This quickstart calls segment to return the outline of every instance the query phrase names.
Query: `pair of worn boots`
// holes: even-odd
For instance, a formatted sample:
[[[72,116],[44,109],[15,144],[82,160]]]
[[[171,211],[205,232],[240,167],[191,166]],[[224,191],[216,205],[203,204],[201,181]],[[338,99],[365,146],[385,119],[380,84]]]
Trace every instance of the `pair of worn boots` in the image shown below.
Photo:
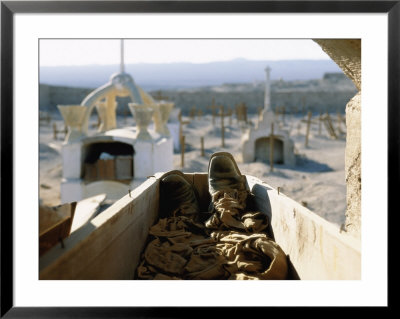
[[[202,210],[199,204],[199,198],[194,187],[185,178],[184,174],[179,171],[170,171],[160,178],[160,221],[150,229],[149,233],[155,237],[148,245],[144,253],[144,260],[138,269],[138,278],[143,279],[278,279],[286,279],[288,272],[286,256],[282,249],[272,240],[267,231],[268,221],[267,216],[256,210],[251,209],[252,195],[247,188],[245,176],[241,174],[232,154],[225,152],[218,152],[211,156],[208,169],[208,188],[211,198],[209,207]]]
[[[184,215],[197,221],[204,222],[207,228],[216,229],[233,229],[253,232],[262,230],[266,228],[267,223],[258,218],[261,213],[242,214],[246,212],[246,204],[249,193],[246,187],[246,180],[244,175],[242,175],[232,155],[226,152],[217,152],[212,155],[209,162],[208,173],[208,187],[211,197],[211,201],[208,209],[205,213],[201,211],[196,190],[185,178],[182,172],[176,170],[166,173],[161,180],[160,187],[162,211],[159,217],[164,217]]]

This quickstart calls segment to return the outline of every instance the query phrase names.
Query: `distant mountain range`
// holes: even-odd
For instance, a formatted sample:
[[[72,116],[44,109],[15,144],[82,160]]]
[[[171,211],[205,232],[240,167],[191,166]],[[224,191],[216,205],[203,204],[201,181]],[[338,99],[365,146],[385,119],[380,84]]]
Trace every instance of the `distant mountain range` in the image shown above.
[[[281,79],[285,81],[321,79],[326,72],[342,72],[338,66],[331,60],[291,60],[269,61],[252,61],[244,59],[237,59],[229,61],[204,63],[199,64],[187,63],[149,64],[151,63],[129,64],[124,68],[134,79],[136,83],[146,91],[162,89],[180,89],[207,86],[220,85],[226,83],[244,83],[265,81],[265,66],[271,66],[271,80],[277,80]],[[86,65],[84,66],[68,66],[40,67],[40,83],[44,84],[74,87],[95,88],[107,82],[113,73],[119,72],[119,65]]]

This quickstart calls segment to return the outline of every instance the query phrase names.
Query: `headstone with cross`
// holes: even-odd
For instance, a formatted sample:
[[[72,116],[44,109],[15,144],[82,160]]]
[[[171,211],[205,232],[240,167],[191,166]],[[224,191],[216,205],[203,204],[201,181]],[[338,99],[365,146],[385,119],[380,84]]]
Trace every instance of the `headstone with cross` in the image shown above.
[[[245,103],[243,102],[236,107],[236,112],[237,120],[238,122],[242,121],[246,123],[248,123],[247,118],[247,107]]]
[[[274,166],[274,140],[277,138],[279,138],[279,136],[274,134],[274,122],[271,122],[271,126],[270,133],[267,137],[269,138],[269,158],[270,172],[273,172]]]
[[[311,124],[318,124],[318,122],[311,121],[312,113],[311,111],[308,111],[307,120],[301,120],[301,122],[303,122],[307,123],[306,129],[305,142],[305,147],[308,147],[309,136],[310,128]]]
[[[270,153],[269,151],[270,159],[269,157],[270,165],[270,172],[274,171],[273,170],[274,158],[274,137],[275,139],[274,132],[274,124],[272,121],[271,126],[271,131],[269,137],[270,144],[269,142],[270,148]]]
[[[152,93],[152,97],[156,100],[168,100],[169,98],[168,96],[164,96],[163,97],[162,92],[163,91],[160,90],[156,91],[153,95]]]
[[[189,124],[191,122],[189,121],[184,121],[182,118],[182,112],[180,111],[178,116],[179,124],[180,122],[179,129],[179,139],[181,146],[181,150],[184,146],[182,142],[183,130],[183,125]]]
[[[235,109],[236,121],[237,125],[239,123],[241,114],[240,113],[240,104],[236,104],[238,105],[235,105]]]
[[[195,118],[196,112],[196,108],[197,107],[193,106],[190,111],[189,116],[191,120],[194,120]]]
[[[215,105],[215,100],[213,97],[212,102],[212,104],[207,108],[210,109],[211,109],[212,115],[212,125],[215,126],[215,121],[216,111],[218,107],[219,106]]]
[[[326,128],[328,132],[331,137],[332,138],[337,139],[337,135],[333,126],[332,123],[329,113],[327,112],[325,116],[323,116],[323,120]]]
[[[228,107],[227,114],[228,112],[229,122],[230,127],[232,124],[232,115],[233,113],[232,108]]]
[[[220,112],[216,115],[220,117],[221,121],[221,146],[224,147],[225,147],[225,131],[224,118],[225,116],[229,116],[231,114],[228,112],[224,112],[224,106],[220,105],[222,106],[219,106]]]
[[[66,136],[68,132],[68,130],[67,126],[64,125],[64,129],[60,129],[60,131],[57,127],[57,125],[54,121],[53,126],[53,136],[54,140],[57,140],[57,134],[60,133],[64,134],[64,136]]]

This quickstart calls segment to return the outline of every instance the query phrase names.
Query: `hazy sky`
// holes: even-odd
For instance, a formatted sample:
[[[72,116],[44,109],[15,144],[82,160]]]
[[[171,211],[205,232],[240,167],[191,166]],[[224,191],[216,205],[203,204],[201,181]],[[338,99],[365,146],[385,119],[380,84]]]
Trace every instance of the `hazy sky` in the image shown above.
[[[251,40],[245,39],[223,40],[219,39],[215,40],[154,40],[146,39],[142,40],[124,39],[124,59],[126,64],[135,63],[159,63],[182,62],[202,63],[213,61],[225,61],[240,58],[252,60],[329,59],[329,58],[316,43],[311,40]],[[120,39],[112,39],[41,39],[39,43],[40,66],[48,66],[102,64],[120,64]]]

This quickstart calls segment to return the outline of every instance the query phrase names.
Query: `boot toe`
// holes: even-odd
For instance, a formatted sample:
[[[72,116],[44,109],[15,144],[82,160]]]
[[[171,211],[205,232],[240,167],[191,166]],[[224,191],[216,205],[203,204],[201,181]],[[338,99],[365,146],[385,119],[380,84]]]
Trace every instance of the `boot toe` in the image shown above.
[[[211,176],[214,178],[231,177],[241,176],[240,172],[238,170],[235,166],[231,159],[225,156],[217,156],[213,158],[212,158],[210,163],[209,174]]]
[[[180,207],[189,207],[191,212],[199,212],[199,207],[195,192],[191,184],[180,174],[171,174],[161,179],[160,186],[160,200],[163,211],[162,215],[167,216],[171,215],[171,213]]]
[[[245,190],[245,178],[241,173],[232,155],[228,153],[223,152],[213,154],[210,160],[208,172],[209,186],[210,193],[212,194],[220,190],[228,189]]]

